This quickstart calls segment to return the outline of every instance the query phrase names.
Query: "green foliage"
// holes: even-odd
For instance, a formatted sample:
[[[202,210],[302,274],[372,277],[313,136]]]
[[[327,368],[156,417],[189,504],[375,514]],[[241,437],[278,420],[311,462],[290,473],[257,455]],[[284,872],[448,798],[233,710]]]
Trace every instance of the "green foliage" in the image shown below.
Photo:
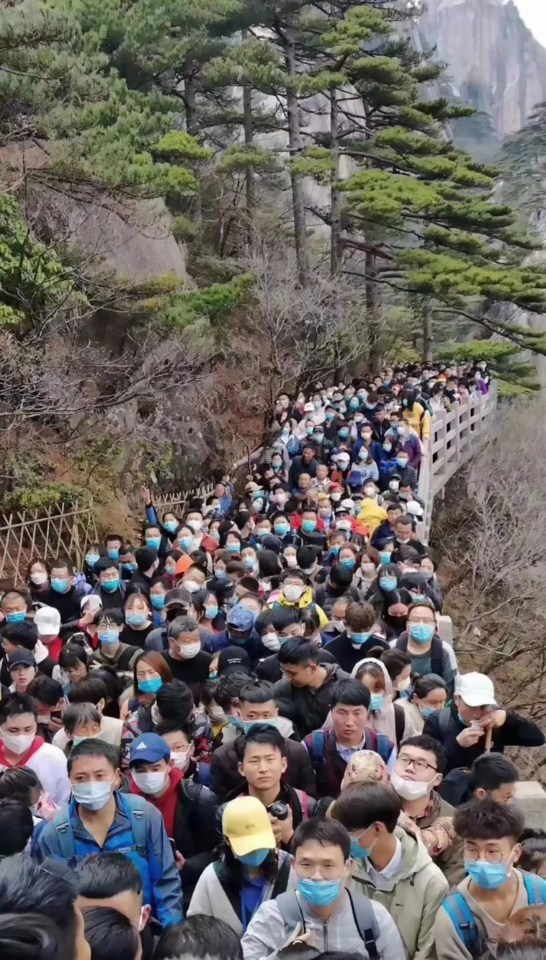
[[[524,358],[516,346],[506,341],[492,340],[481,340],[467,343],[453,343],[444,345],[438,352],[438,359],[459,364],[473,362],[487,361],[489,368],[498,382],[500,396],[506,399],[518,396],[531,394],[540,390],[540,385],[536,379],[536,367]]]

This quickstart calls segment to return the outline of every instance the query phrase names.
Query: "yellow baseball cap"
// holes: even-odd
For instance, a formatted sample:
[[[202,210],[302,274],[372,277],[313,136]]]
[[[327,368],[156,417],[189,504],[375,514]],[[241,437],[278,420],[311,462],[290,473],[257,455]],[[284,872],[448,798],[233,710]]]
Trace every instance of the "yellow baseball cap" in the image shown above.
[[[224,809],[222,820],[222,833],[227,837],[236,856],[243,856],[256,850],[271,849],[275,848],[276,842],[266,808],[256,797],[243,796],[230,801]]]

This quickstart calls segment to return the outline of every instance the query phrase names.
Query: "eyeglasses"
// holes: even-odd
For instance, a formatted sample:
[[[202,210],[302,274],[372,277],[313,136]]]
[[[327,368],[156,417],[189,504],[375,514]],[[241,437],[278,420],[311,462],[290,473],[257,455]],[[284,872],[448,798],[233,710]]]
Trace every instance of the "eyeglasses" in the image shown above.
[[[404,754],[402,754],[397,757],[397,761],[404,770],[408,769],[410,765],[414,766],[415,771],[425,773],[429,768],[437,773],[437,767],[421,759],[416,759]]]

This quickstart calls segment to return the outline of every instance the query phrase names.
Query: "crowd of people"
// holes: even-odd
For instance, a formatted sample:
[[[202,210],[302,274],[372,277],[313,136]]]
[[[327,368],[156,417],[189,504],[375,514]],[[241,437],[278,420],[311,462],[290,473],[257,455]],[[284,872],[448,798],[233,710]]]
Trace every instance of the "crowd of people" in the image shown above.
[[[278,399],[266,445],[240,492],[226,475],[209,496],[189,501],[183,511],[157,509],[148,488],[142,490],[144,520],[139,538],[114,533],[88,547],[81,571],[67,557],[31,559],[25,585],[5,590],[0,602],[0,952],[1,960],[181,960],[186,957],[226,960],[352,960],[464,960],[475,957],[546,957],[546,833],[527,828],[514,798],[520,774],[504,748],[543,746],[545,737],[534,721],[504,707],[489,676],[459,669],[456,652],[437,632],[443,600],[434,554],[420,537],[419,471],[439,411],[488,393],[490,376],[484,362],[474,369],[434,364],[385,369],[381,376]]]

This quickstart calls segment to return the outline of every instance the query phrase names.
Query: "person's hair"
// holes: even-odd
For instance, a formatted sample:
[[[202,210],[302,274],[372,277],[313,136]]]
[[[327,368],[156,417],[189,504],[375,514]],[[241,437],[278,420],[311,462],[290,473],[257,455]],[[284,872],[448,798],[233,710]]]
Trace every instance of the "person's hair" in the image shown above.
[[[345,861],[349,858],[351,844],[349,834],[343,825],[336,819],[325,819],[321,820],[314,818],[301,822],[294,832],[292,843],[292,851],[295,855],[298,848],[309,842],[316,842],[323,846],[335,846],[340,847]]]
[[[254,680],[248,678],[248,682],[239,690],[239,700],[254,704],[261,704],[266,703],[275,699],[274,694],[274,685],[268,681],[256,679]]]
[[[331,950],[333,951],[326,951],[318,955],[314,960],[361,960],[362,954],[344,951]]]
[[[38,704],[35,699],[26,694],[12,693],[4,699],[0,701],[0,725],[4,724],[9,718],[29,713],[37,719],[38,715]]]
[[[319,651],[315,644],[304,638],[296,637],[288,640],[283,644],[278,652],[277,657],[280,664],[298,666],[309,664],[315,664],[319,662]]]
[[[119,708],[118,699],[124,691],[127,685],[113,665],[107,664],[102,664],[99,669],[93,670],[92,677],[102,681],[106,688],[107,694],[107,709],[103,712],[107,715],[115,717],[119,719]],[[76,688],[79,688],[79,684],[76,684]],[[71,695],[70,699],[76,699]]]
[[[168,631],[170,639],[175,639],[184,633],[195,633],[199,630],[199,625],[196,619],[186,615],[176,617],[171,623]]]
[[[398,821],[402,807],[400,799],[390,785],[379,783],[356,783],[347,787],[334,802],[329,809],[330,818],[341,822],[348,832],[366,829],[376,822],[383,823],[389,833],[393,833]]]
[[[522,869],[532,872],[537,872],[546,860],[546,831],[538,828],[528,828],[523,830],[518,840],[522,847],[522,852],[517,865]]]
[[[24,851],[33,832],[34,826],[32,814],[28,806],[23,801],[10,798],[2,798],[0,802],[0,857],[8,857]]]
[[[126,594],[123,601],[123,608],[124,614],[128,609],[133,607],[136,600],[142,601],[146,607],[149,613],[151,613],[151,602],[147,593],[142,589],[135,585],[133,585],[131,591]]]
[[[520,942],[499,942],[494,956],[500,960],[543,960],[546,955],[546,909],[539,907],[526,908],[532,912],[527,922],[527,929],[536,930],[536,935],[523,934]],[[514,922],[511,916],[509,923]]]
[[[278,582],[282,585],[284,581],[290,578],[295,578],[300,580],[306,585],[309,583],[308,578],[306,574],[301,569],[297,568],[292,568],[284,571],[281,575]]]
[[[50,566],[47,560],[39,556],[35,556],[28,564],[26,569],[25,580],[27,582],[29,581],[32,569],[38,563],[42,565],[45,569],[49,576],[50,572]]]
[[[422,607],[426,608],[435,614],[436,612],[436,608],[433,602],[426,596],[422,596],[420,599],[412,601],[409,605],[408,612],[408,618],[415,609]],[[402,589],[406,589],[403,586]]]
[[[518,769],[514,763],[502,754],[496,753],[486,753],[476,759],[472,765],[469,782],[469,790],[473,793],[479,788],[489,791],[497,789],[504,785],[515,783],[521,779]]]
[[[412,746],[431,753],[435,756],[437,771],[442,774],[445,772],[447,765],[447,754],[445,749],[439,741],[428,735],[424,734],[418,734],[404,739],[401,745],[401,749],[407,746]]]
[[[346,624],[351,629],[359,631],[371,629],[376,621],[376,614],[370,603],[352,601],[348,604],[345,615]]]
[[[132,861],[124,854],[113,852],[109,853],[93,854],[86,857],[76,865],[74,876],[78,889],[79,894],[89,899],[108,899],[119,893],[127,891],[133,892],[138,895],[142,894],[143,886],[141,873]]]
[[[340,704],[351,706],[361,706],[369,710],[371,699],[370,690],[365,686],[355,679],[350,678],[339,680],[334,687],[331,702],[331,709]]]
[[[28,695],[34,697],[38,702],[52,707],[56,705],[63,696],[63,688],[60,682],[46,675],[38,674],[28,686]]]
[[[66,710],[63,717],[63,725],[66,732],[72,737],[76,728],[82,724],[86,724],[91,722],[101,724],[101,715],[98,709],[91,703],[82,702],[82,703],[71,704]]]
[[[453,826],[456,834],[464,840],[499,840],[505,838],[513,838],[515,843],[524,828],[524,815],[515,806],[498,803],[488,797],[482,800],[475,799],[456,809],[453,820]]]
[[[269,724],[256,722],[251,727],[245,735],[237,738],[235,742],[235,750],[239,761],[243,761],[247,747],[251,744],[263,744],[279,750],[282,756],[286,756],[286,748],[285,739],[277,729]]]
[[[32,791],[37,789],[42,790],[42,786],[38,777],[34,771],[28,767],[14,767],[12,768],[7,768],[0,773],[0,798],[5,799],[9,798],[20,801],[30,807]]]
[[[74,567],[70,559],[65,557],[60,557],[53,561],[51,565],[51,569],[66,568],[69,576],[74,576]]]
[[[123,615],[120,610],[114,609],[101,609],[98,620],[99,625],[102,623],[111,623],[117,626],[122,626],[124,623]]]
[[[156,703],[160,716],[162,720],[175,720],[179,722],[186,722],[195,709],[194,701],[192,692],[189,686],[181,680],[173,680],[163,684],[156,696]]]
[[[47,867],[38,864],[27,857],[19,855],[0,862],[0,956],[6,960],[74,960],[76,951],[77,919],[75,910],[77,893],[70,870],[60,861],[48,861]]]
[[[150,665],[160,676],[163,682],[166,683],[173,680],[173,675],[171,670],[165,659],[161,653],[157,651],[143,651],[134,662],[133,669],[133,693],[135,697],[139,695],[137,676],[137,666],[143,661]]]
[[[38,633],[37,628],[34,623],[27,622],[17,623],[12,623],[6,622],[2,627],[0,632],[3,639],[8,641],[15,646],[21,647],[31,652],[33,652],[38,640]]]
[[[107,760],[114,770],[117,770],[119,763],[119,751],[115,749],[112,745],[98,738],[88,738],[73,747],[67,761],[67,771],[70,776],[75,762],[81,758],[96,757],[101,757]]]
[[[91,949],[92,960],[135,960],[139,944],[139,936],[130,919],[124,914],[114,908],[98,906],[84,909],[83,913],[85,928],[85,937]]]
[[[359,681],[365,674],[372,676],[374,679],[382,682],[384,688],[386,688],[386,680],[385,675],[379,663],[374,662],[370,660],[366,660],[358,669],[355,675],[355,679]]]
[[[118,563],[112,558],[108,556],[102,556],[95,565],[93,569],[93,574],[99,574],[108,570],[114,569],[117,573],[118,569]]]
[[[247,686],[249,682],[249,678],[247,674],[234,672],[220,677],[214,693],[214,700],[222,709],[227,710],[233,706],[234,701],[239,701],[241,689]]]
[[[169,927],[161,933],[154,952],[154,960],[203,960],[242,960],[243,957],[240,938],[228,924],[216,917],[202,914],[195,914],[186,918],[183,924]]]
[[[59,666],[63,669],[67,670],[78,665],[78,662],[87,667],[88,663],[88,655],[83,647],[75,644],[70,644],[61,651],[59,659]]]
[[[411,665],[411,656],[405,651],[393,648],[393,649],[384,650],[381,654],[380,658],[392,682],[403,672],[404,668]]]
[[[447,691],[447,686],[444,680],[439,675],[433,674],[428,674],[414,678],[411,698],[416,697],[423,699],[436,689],[441,689]]]
[[[347,589],[351,584],[354,573],[345,566],[343,565],[337,565],[332,567],[329,574],[329,579],[332,584],[338,587]]]
[[[96,705],[102,699],[107,703],[108,697],[108,690],[105,682],[101,679],[90,674],[88,677],[76,684],[70,686],[69,697],[71,704],[82,703],[90,703]]]
[[[275,630],[279,631],[291,625],[301,623],[303,618],[302,612],[298,607],[292,606],[279,606],[273,608],[271,612],[271,624]]]

